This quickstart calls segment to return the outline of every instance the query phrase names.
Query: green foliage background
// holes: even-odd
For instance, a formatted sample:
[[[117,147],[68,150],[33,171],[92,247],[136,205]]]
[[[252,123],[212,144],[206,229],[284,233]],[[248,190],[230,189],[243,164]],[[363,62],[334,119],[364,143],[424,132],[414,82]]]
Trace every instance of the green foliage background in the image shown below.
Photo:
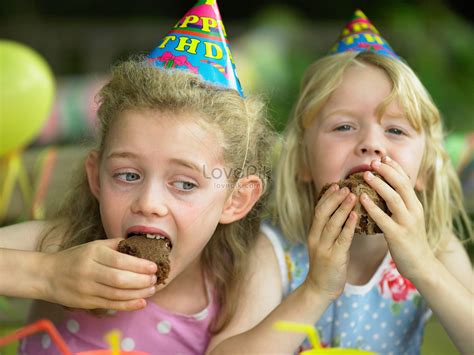
[[[425,5],[402,5],[398,2],[384,2],[380,8],[371,8],[371,12],[366,14],[385,39],[390,43],[395,52],[411,66],[430,93],[442,113],[448,132],[474,132],[474,32],[473,25],[457,15],[442,3],[435,2]],[[238,70],[242,69],[239,63],[239,57],[251,60],[254,67],[253,74],[248,77],[241,78],[244,85],[250,82],[252,92],[263,93],[268,97],[275,126],[279,132],[283,129],[298,93],[299,82],[305,68],[313,61],[325,55],[332,45],[337,39],[345,23],[349,21],[352,14],[345,20],[326,22],[322,20],[309,22],[305,17],[289,8],[279,6],[269,8],[255,17],[251,28],[245,36],[237,40],[237,50],[244,53],[234,54]],[[319,30],[311,32],[315,27]]]

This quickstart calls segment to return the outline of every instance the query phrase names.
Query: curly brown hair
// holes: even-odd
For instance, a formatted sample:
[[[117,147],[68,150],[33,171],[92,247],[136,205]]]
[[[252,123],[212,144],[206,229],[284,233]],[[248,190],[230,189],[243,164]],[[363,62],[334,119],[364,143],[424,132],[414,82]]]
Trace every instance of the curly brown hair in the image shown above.
[[[120,113],[129,110],[135,111],[150,110],[177,114],[185,112],[195,113],[202,117],[206,126],[214,128],[223,141],[223,154],[226,167],[243,172],[240,176],[232,176],[229,182],[235,182],[246,174],[259,175],[264,187],[262,196],[245,218],[230,224],[219,224],[213,235],[203,252],[201,262],[210,280],[214,285],[221,307],[220,319],[213,325],[216,332],[225,326],[235,312],[239,289],[247,269],[249,250],[254,244],[258,235],[261,214],[265,205],[270,177],[268,173],[269,159],[274,134],[266,117],[265,105],[260,99],[252,97],[242,97],[234,90],[219,88],[202,81],[198,76],[182,70],[163,70],[150,65],[144,57],[135,57],[113,67],[111,79],[98,93],[100,133],[96,148],[101,155],[111,127]],[[61,247],[63,249],[106,237],[101,220],[98,202],[90,191],[86,176],[83,165],[76,177],[74,187],[55,216],[56,222],[44,237],[60,233],[64,235]]]

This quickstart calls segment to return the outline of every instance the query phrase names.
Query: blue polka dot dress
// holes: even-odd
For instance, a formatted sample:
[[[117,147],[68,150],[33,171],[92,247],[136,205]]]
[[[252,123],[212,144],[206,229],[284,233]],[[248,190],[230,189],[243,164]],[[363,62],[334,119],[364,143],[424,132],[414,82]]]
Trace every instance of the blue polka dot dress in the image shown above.
[[[365,285],[354,285],[347,283],[341,296],[328,307],[316,325],[323,347],[353,348],[371,351],[383,354],[419,354],[420,350],[425,323],[431,313],[426,303],[411,282],[400,275],[389,253],[385,257],[372,277]],[[269,238],[273,245],[279,261],[285,296],[300,286],[305,279],[309,269],[308,252],[304,244],[289,244],[277,227],[266,221],[261,226],[262,232]],[[309,343],[305,342],[303,349],[310,348]]]

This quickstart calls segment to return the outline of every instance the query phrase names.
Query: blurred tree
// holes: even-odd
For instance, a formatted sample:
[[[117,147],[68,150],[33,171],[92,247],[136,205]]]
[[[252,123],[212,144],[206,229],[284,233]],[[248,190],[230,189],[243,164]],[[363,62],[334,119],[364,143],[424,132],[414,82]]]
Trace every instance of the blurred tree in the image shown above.
[[[435,3],[425,7],[398,6],[396,11],[390,11],[389,26],[392,30],[393,38],[389,39],[395,49],[415,71],[432,96],[435,102],[442,112],[448,131],[474,131],[474,80],[468,80],[474,76],[474,29],[472,25],[454,13],[446,6],[441,3]]]

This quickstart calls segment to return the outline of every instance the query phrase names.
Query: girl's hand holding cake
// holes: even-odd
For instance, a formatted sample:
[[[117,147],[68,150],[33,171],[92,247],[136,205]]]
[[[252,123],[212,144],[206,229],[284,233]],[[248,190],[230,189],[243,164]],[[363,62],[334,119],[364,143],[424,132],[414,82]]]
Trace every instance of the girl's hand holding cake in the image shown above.
[[[342,180],[337,183],[340,189],[345,187],[356,196],[356,203],[353,210],[359,215],[359,219],[355,229],[355,234],[364,235],[370,235],[381,234],[381,230],[367,212],[362,206],[359,201],[359,197],[363,194],[367,194],[376,205],[384,212],[388,212],[386,203],[364,180],[364,172],[357,172],[349,175],[347,178]],[[324,186],[319,194],[318,201],[324,193],[332,184],[330,183]]]
[[[308,242],[310,261],[310,268],[307,279],[319,295],[327,296],[331,300],[336,299],[342,292],[346,283],[349,252],[349,248],[351,244],[358,218],[357,213],[352,212],[356,202],[356,196],[346,188],[340,189],[338,185],[334,184],[324,192],[320,198],[315,210],[313,223],[309,233]]]
[[[99,240],[87,243],[58,252],[44,255],[44,265],[39,275],[46,278],[45,287],[39,292],[43,295],[42,299],[69,307],[75,308],[94,309],[99,308],[121,310],[134,310],[143,308],[146,304],[144,299],[153,295],[155,291],[156,276],[154,275],[157,270],[156,264],[146,260],[137,258],[117,252],[116,248],[121,239]]]
[[[417,197],[410,179],[397,162],[385,156],[381,162],[377,161],[372,162],[371,166],[375,171],[385,178],[386,182],[367,171],[364,176],[368,184],[385,200],[392,215],[390,216],[375,205],[367,195],[363,194],[360,199],[362,204],[368,213],[382,230],[393,258],[400,273],[413,282],[416,276],[420,276],[419,270],[425,269],[430,261],[434,261],[435,257],[429,246],[426,235],[423,206]]]

